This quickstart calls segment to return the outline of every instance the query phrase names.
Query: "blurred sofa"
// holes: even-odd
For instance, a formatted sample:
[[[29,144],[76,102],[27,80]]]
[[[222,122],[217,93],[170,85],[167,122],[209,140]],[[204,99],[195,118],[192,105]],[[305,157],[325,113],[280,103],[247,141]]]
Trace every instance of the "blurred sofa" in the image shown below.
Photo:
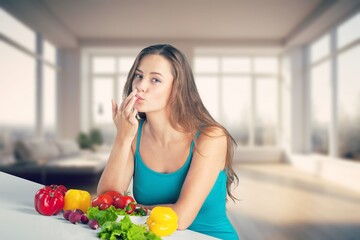
[[[94,152],[81,150],[76,142],[72,140],[61,139],[57,140],[31,139],[21,140],[15,143],[12,156],[0,160],[0,171],[43,184],[52,184],[56,183],[61,184],[73,184],[80,181],[92,181],[96,182],[99,178],[105,166],[109,153],[105,151]]]

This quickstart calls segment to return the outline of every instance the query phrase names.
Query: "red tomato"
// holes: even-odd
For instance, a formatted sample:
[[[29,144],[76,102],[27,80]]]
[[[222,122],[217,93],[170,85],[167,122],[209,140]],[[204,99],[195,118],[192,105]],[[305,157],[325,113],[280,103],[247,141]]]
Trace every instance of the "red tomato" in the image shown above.
[[[112,205],[110,205],[106,203],[102,203],[99,205],[99,209],[102,210],[104,210],[110,207]]]
[[[106,194],[112,197],[114,201],[116,201],[114,200],[118,197],[120,197],[123,195],[116,191],[106,191],[108,192],[103,193]]]
[[[104,194],[102,194],[98,196],[92,200],[92,207],[97,207],[97,205],[100,209],[100,205],[103,204],[108,204],[106,205],[111,206],[113,203],[113,199],[110,195]]]
[[[122,197],[117,197],[114,202],[113,205],[116,207],[114,208],[119,208],[124,209],[131,203],[135,203],[135,200],[130,196],[120,196]]]

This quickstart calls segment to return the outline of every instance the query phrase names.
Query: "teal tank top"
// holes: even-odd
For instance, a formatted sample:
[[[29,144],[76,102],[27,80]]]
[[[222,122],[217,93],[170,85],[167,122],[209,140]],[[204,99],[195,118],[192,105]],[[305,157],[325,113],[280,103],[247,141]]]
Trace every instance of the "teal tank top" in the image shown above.
[[[192,158],[194,146],[194,141],[198,136],[200,132],[199,130],[191,144],[189,154],[185,163],[181,168],[174,172],[170,173],[163,173],[157,172],[149,168],[143,161],[139,152],[142,129],[144,121],[140,121],[138,133],[136,149],[134,158],[135,158],[133,181],[133,192],[135,200],[139,203],[145,205],[172,204],[176,202],[180,194],[181,189],[189,169]],[[221,239],[232,240],[237,240],[238,238],[237,234],[226,214],[226,183],[227,177],[224,170],[219,172],[218,177],[213,187],[202,206],[198,214],[188,229]]]

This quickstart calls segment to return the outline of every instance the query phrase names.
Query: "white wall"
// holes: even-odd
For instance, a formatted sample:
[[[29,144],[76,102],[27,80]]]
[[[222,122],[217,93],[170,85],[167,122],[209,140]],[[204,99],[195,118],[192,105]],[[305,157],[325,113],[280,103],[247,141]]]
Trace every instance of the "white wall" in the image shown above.
[[[307,90],[305,66],[306,51],[304,47],[294,47],[284,53],[281,59],[281,79],[280,83],[281,95],[281,117],[282,119],[281,124],[282,134],[281,145],[286,151],[295,153],[306,152],[306,142],[307,134],[305,130],[308,116],[307,113]]]

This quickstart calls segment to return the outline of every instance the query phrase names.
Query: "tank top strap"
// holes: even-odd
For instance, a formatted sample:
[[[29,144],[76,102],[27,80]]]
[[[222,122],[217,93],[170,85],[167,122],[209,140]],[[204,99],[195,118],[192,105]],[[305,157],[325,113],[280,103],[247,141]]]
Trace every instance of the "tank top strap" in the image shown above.
[[[138,132],[136,146],[136,151],[134,152],[138,152],[139,150],[141,136],[142,132],[143,124],[145,120],[141,119],[143,120],[140,120],[138,130]]]
[[[197,139],[201,132],[201,130],[198,130],[197,133],[196,133],[194,138],[191,144],[190,149],[190,153],[194,152],[193,151],[193,147],[194,149],[196,139]]]

